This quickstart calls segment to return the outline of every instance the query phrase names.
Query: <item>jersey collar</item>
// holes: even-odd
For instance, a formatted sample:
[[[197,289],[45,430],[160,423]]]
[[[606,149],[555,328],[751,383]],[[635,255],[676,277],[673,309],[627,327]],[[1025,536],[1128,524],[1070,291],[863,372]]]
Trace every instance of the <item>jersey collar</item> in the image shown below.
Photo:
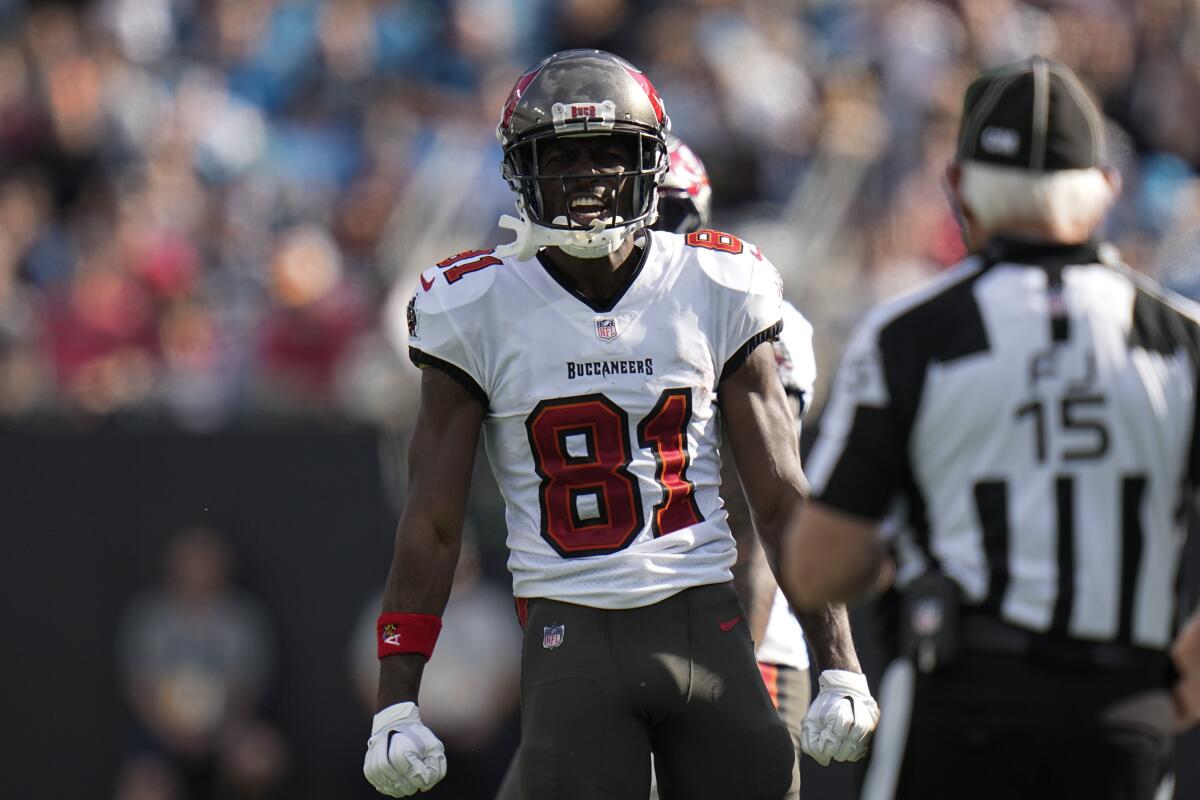
[[[1100,252],[1100,245],[1094,241],[1077,244],[1058,244],[1026,241],[1017,239],[998,237],[992,239],[982,253],[988,264],[1003,263],[1026,264],[1054,268],[1059,268],[1067,266],[1099,263],[1103,261]]]
[[[569,294],[596,312],[605,313],[612,311],[633,285],[645,266],[652,244],[652,235],[649,229],[642,229],[646,234],[640,250],[640,256],[624,282],[610,298],[599,300],[589,298],[579,293],[565,276],[539,251],[536,256],[537,261],[549,276]]]

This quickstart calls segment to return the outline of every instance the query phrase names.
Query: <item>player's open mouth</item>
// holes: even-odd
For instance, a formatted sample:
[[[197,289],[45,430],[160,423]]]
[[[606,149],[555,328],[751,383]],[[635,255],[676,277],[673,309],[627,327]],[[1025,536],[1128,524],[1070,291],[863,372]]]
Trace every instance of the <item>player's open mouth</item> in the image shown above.
[[[589,226],[593,220],[601,218],[608,218],[611,214],[610,204],[602,198],[590,193],[588,194],[578,194],[571,197],[568,204],[569,215],[572,221],[585,227]]]

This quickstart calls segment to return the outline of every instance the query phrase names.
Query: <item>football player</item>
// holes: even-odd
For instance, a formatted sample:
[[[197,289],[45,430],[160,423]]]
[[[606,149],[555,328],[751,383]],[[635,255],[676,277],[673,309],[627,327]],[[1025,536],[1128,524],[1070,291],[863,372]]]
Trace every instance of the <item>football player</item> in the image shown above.
[[[733,570],[735,588],[745,608],[763,679],[775,708],[788,727],[797,755],[803,749],[824,766],[832,760],[857,761],[866,753],[868,734],[878,721],[878,708],[861,673],[831,671],[823,677],[821,699],[810,708],[809,658],[801,626],[771,574],[762,549],[755,536],[745,496],[727,460],[722,463],[721,495],[737,546],[738,557]],[[710,228],[712,190],[705,165],[683,141],[668,132],[666,139],[670,167],[659,190],[658,219],[651,228],[684,235]],[[811,324],[790,302],[782,302],[784,328],[774,343],[776,365],[799,435],[800,420],[812,396],[816,373]],[[506,776],[495,800],[519,800],[516,764]],[[858,712],[848,725],[840,725],[839,700],[844,696],[856,698],[853,710]],[[814,636],[825,636],[825,620],[819,616],[805,619]]]
[[[456,255],[425,271],[404,315],[411,359],[423,368],[421,408],[410,448],[409,499],[400,522],[378,627],[381,668],[378,706],[364,764],[365,777],[382,793],[400,798],[430,788],[446,773],[445,752],[433,732],[422,724],[416,704],[423,666],[434,646],[452,579],[478,435],[483,429],[490,462],[506,501],[510,569],[524,627],[521,795],[525,798],[645,798],[652,755],[662,797],[795,797],[795,754],[786,727],[775,712],[755,660],[749,626],[731,581],[736,553],[720,494],[719,437],[727,436],[767,555],[774,560],[779,534],[799,504],[803,487],[793,424],[770,344],[783,326],[779,275],[756,247],[727,234],[703,230],[684,236],[647,230],[657,217],[658,188],[668,169],[666,115],[659,95],[641,71],[608,52],[579,50],[553,54],[520,77],[504,107],[497,134],[504,151],[503,174],[517,196],[518,217],[501,218],[517,239],[505,247]],[[826,668],[860,673],[843,607],[822,610],[828,636],[812,642],[817,660]],[[837,703],[837,725],[851,726],[856,703],[844,695]]]

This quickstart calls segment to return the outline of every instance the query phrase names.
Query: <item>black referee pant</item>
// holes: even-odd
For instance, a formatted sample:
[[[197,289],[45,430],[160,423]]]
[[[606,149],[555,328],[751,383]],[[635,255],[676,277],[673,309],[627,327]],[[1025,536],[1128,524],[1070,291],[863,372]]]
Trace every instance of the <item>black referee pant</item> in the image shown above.
[[[885,679],[879,698],[884,717],[876,736],[872,763],[864,787],[863,800],[1020,799],[1152,800],[1171,762],[1174,712],[1167,686],[1169,666],[1165,655],[1128,649],[1131,657],[1106,665],[1088,662],[1086,644],[1063,642],[1060,648],[1029,654],[965,652],[954,664],[931,674],[916,673],[908,660],[895,662]],[[908,720],[907,731],[893,722]]]

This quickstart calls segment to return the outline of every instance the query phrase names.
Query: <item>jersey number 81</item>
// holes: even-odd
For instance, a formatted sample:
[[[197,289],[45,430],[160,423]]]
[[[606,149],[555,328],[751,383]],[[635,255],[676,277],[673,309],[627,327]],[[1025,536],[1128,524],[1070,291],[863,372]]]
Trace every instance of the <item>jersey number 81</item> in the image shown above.
[[[542,536],[563,558],[610,554],[627,547],[644,527],[643,505],[637,477],[631,473],[632,447],[627,413],[602,393],[541,401],[525,421],[536,472],[541,479],[539,494]],[[690,460],[687,450],[687,429],[691,416],[691,392],[687,389],[667,389],[637,428],[638,447],[652,451],[656,464],[655,479],[663,491],[663,500],[653,509],[652,530],[656,537],[699,523],[703,519],[695,502],[694,485],[685,477]]]

